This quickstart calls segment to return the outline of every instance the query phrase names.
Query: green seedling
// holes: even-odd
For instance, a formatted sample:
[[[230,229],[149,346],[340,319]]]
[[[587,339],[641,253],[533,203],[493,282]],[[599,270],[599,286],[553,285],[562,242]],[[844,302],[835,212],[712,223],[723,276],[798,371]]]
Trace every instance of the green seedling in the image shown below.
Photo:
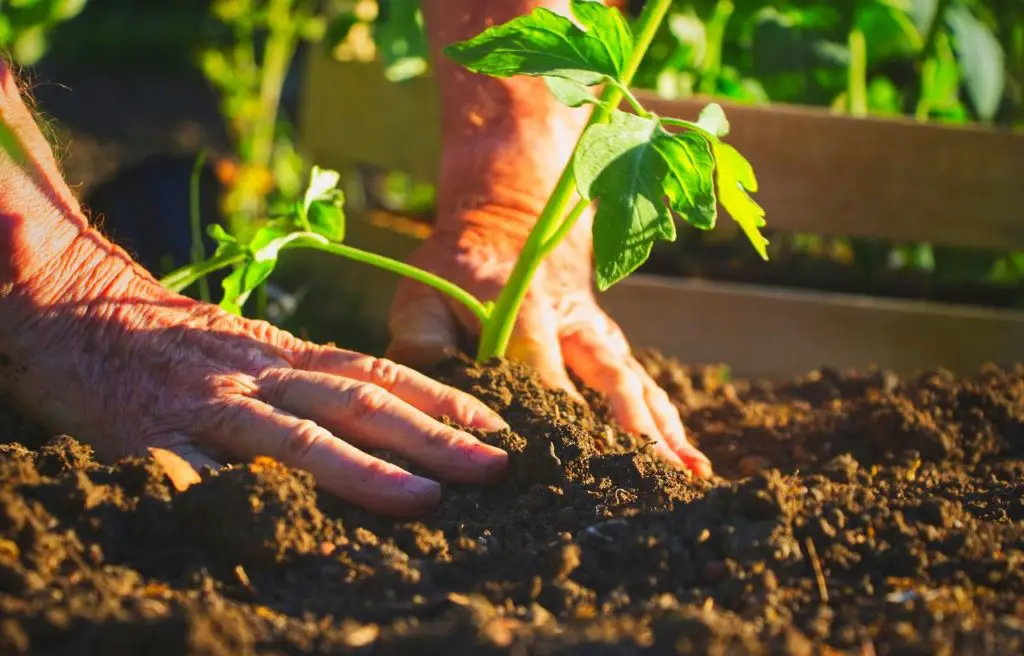
[[[343,244],[344,217],[337,173],[314,168],[306,194],[243,242],[215,226],[211,234],[220,245],[212,257],[184,268],[163,279],[171,289],[182,289],[214,270],[228,266],[236,267],[224,282],[223,307],[238,313],[248,294],[270,275],[282,250],[310,247],[375,265],[432,286],[467,306],[482,324],[477,356],[480,361],[505,355],[520,308],[537,267],[565,237],[588,205],[597,202],[593,228],[596,286],[603,291],[632,273],[648,258],[656,240],[675,241],[674,213],[701,231],[714,228],[720,204],[741,227],[759,254],[767,260],[764,212],[748,194],[758,189],[752,166],[736,149],[721,141],[730,128],[721,106],[710,103],[695,121],[660,117],[645,109],[628,87],[672,0],[649,0],[632,30],[621,13],[592,0],[572,0],[572,19],[541,8],[444,49],[446,55],[474,73],[503,78],[520,75],[542,77],[556,98],[571,107],[593,106],[589,121],[522,250],[506,285],[493,303],[485,303],[450,282],[418,268]],[[632,108],[632,114],[617,109],[624,98]],[[605,87],[596,97],[591,87]]]

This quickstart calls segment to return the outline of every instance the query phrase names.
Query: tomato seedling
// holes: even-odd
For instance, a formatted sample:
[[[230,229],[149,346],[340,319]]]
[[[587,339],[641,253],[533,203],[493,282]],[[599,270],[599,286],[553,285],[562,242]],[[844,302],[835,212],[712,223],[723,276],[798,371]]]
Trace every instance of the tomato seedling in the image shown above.
[[[631,274],[648,258],[656,240],[674,241],[676,236],[673,212],[698,229],[709,230],[715,226],[719,203],[734,218],[762,257],[767,258],[763,211],[748,194],[758,189],[752,166],[736,149],[722,141],[730,127],[721,106],[709,103],[695,122],[657,116],[645,109],[628,87],[672,0],[649,0],[632,30],[620,12],[593,0],[571,0],[572,19],[543,8],[488,29],[473,38],[447,47],[443,53],[472,72],[502,78],[521,75],[542,77],[556,98],[571,107],[594,106],[589,121],[527,240],[507,282],[494,303],[484,303],[452,283],[418,268],[340,243],[344,225],[337,173],[314,168],[306,196],[244,244],[217,228],[212,234],[221,246],[212,259],[186,267],[165,279],[168,285],[181,290],[199,276],[229,264],[237,267],[224,283],[225,306],[237,312],[249,292],[269,276],[282,250],[299,247],[323,250],[385,268],[439,289],[466,305],[483,324],[477,355],[480,361],[505,355],[520,307],[537,267],[568,233],[588,205],[597,201],[593,230],[596,283],[602,291]],[[624,98],[632,106],[632,114],[617,109]],[[604,85],[602,94],[594,97],[589,88]]]

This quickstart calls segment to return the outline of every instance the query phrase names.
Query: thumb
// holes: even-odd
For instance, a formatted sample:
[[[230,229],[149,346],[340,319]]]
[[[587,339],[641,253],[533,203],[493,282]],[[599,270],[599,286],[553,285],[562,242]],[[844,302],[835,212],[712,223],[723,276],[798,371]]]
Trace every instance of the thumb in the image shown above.
[[[583,398],[568,375],[561,348],[557,319],[552,309],[546,304],[533,303],[523,309],[516,326],[507,352],[508,358],[521,361],[535,369],[545,384],[556,389],[562,389],[575,399],[582,402]]]
[[[414,367],[431,365],[457,354],[459,329],[456,318],[440,293],[424,285],[403,281],[399,286],[391,305],[388,322],[391,340],[385,354],[389,359]]]

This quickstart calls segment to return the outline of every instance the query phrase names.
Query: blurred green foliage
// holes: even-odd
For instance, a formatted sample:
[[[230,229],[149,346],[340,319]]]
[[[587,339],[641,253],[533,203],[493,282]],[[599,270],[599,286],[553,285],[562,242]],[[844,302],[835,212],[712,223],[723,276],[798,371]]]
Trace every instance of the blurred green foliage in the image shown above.
[[[46,53],[50,31],[56,25],[77,16],[86,4],[86,0],[0,0],[0,51],[8,52],[15,61],[23,65],[33,65]]]

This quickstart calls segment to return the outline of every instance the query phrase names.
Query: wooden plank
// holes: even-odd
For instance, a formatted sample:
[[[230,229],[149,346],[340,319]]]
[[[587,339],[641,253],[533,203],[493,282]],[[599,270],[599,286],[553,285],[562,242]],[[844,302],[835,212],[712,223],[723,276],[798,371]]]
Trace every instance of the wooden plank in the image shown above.
[[[418,77],[398,84],[385,80],[382,64],[338,62],[322,49],[312,48],[309,53],[300,106],[300,147],[315,162],[323,166],[339,169],[354,163],[370,164],[403,171],[426,181],[436,182],[440,150],[440,116],[436,90],[431,77]]]
[[[600,296],[598,301],[621,326],[634,347],[652,347],[691,363],[728,363],[737,376],[747,378],[789,378],[823,366],[839,369],[864,368],[873,364],[907,374],[939,365],[964,376],[974,373],[988,360],[1005,365],[1024,361],[1024,312],[802,291],[774,289],[760,286],[637,275],[620,283]]]
[[[818,109],[788,106],[754,107],[724,103],[733,128],[729,140],[748,156],[759,174],[760,190],[756,199],[764,206],[772,229],[842,236],[874,237],[901,242],[929,241],[933,243],[1000,250],[1024,249],[1024,135],[974,127],[924,125],[901,119],[854,119]],[[303,103],[302,130],[306,150],[320,164],[335,167],[358,161],[404,170],[426,181],[436,179],[440,147],[437,93],[429,76],[394,85],[385,81],[379,64],[338,63],[315,49],[309,59]],[[647,91],[637,93],[656,114],[694,119],[707,99],[664,100]]]

